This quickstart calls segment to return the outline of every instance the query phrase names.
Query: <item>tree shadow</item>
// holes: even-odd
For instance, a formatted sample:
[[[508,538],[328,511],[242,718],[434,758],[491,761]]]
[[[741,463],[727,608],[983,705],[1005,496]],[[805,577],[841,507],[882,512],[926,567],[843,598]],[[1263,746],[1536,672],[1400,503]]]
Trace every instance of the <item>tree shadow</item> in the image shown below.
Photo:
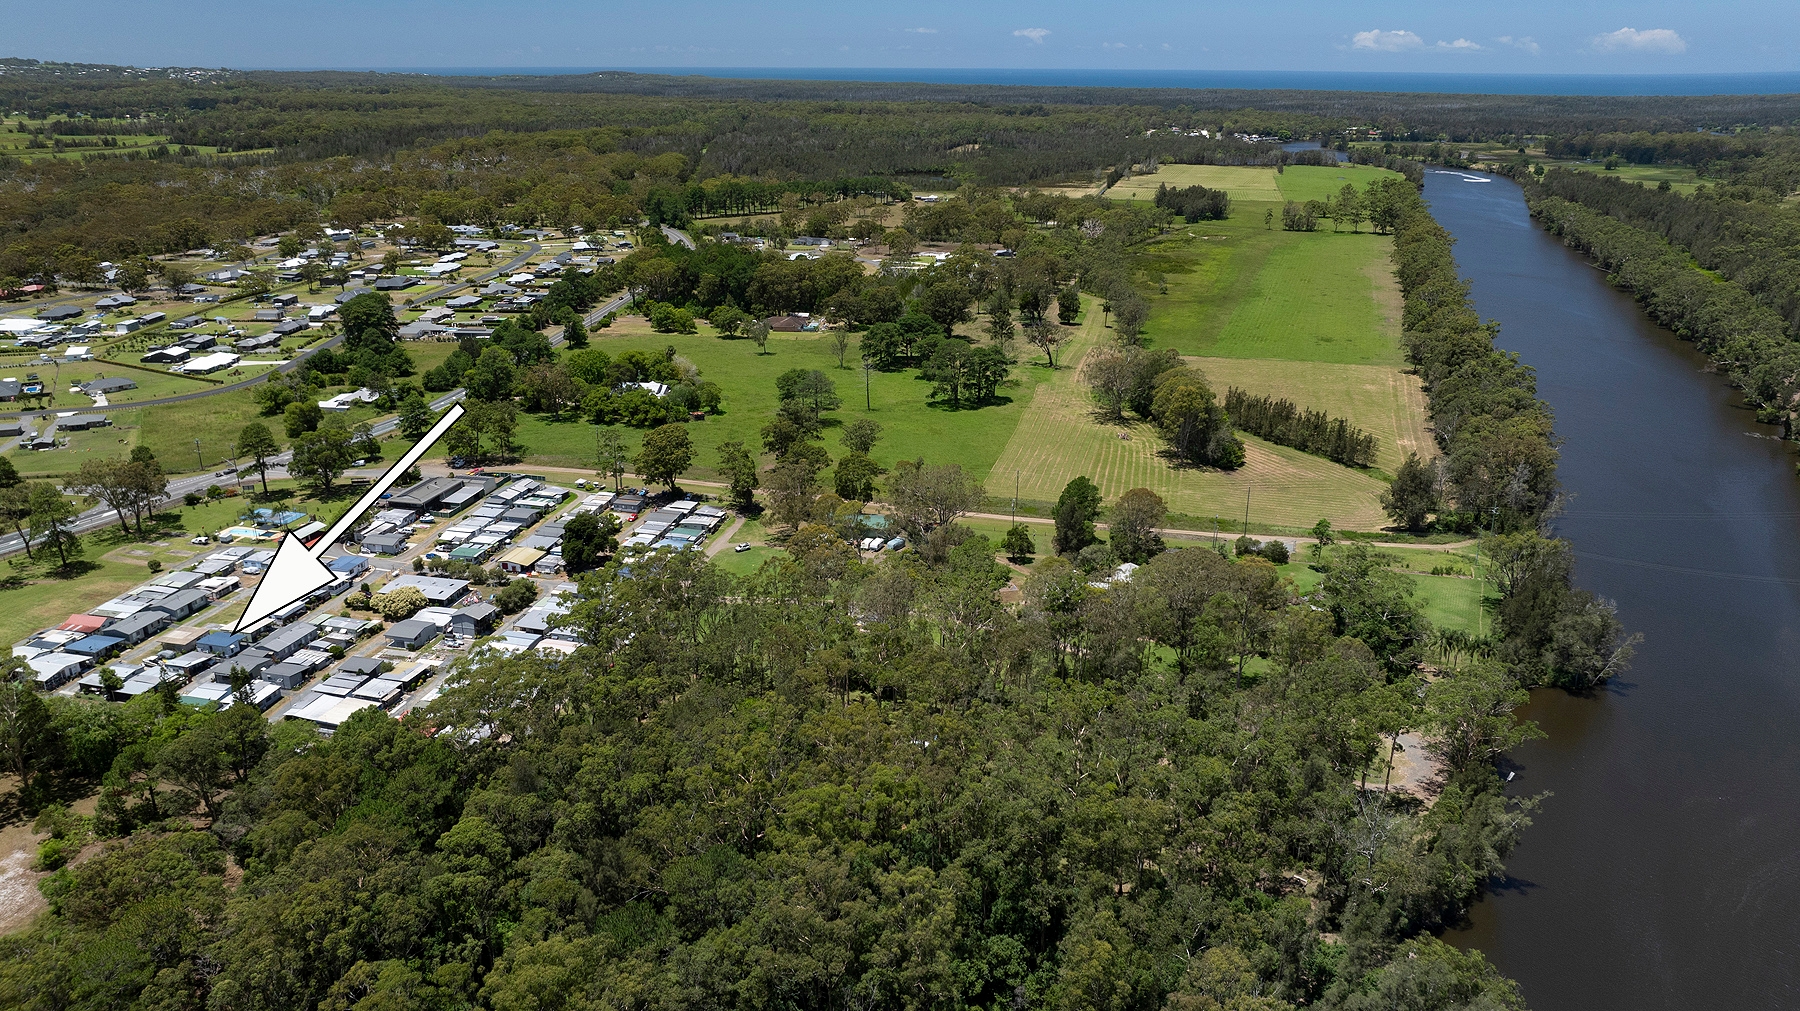
[[[88,574],[100,568],[102,563],[84,559],[72,559],[61,565],[50,569],[46,573],[47,577],[60,580],[68,580],[75,579]]]

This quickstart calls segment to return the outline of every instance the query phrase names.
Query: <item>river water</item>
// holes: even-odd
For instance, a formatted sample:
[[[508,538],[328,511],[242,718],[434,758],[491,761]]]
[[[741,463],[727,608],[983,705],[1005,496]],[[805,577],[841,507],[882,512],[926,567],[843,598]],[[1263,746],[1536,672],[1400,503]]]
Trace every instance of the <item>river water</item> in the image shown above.
[[[1526,711],[1550,736],[1517,749],[1515,793],[1552,792],[1508,864],[1511,878],[1472,910],[1472,924],[1448,939],[1481,949],[1521,986],[1535,1011],[1800,1007],[1800,565],[1800,488],[1793,457],[1692,348],[1650,323],[1630,298],[1606,285],[1603,274],[1530,222],[1518,187],[1504,179],[1428,170],[1425,192],[1436,218],[1457,237],[1456,259],[1482,316],[1503,324],[1498,344],[1537,369],[1540,395],[1553,407],[1562,447],[1560,478],[1572,501],[1554,526],[1577,547],[1579,585],[1616,601],[1624,624],[1646,636],[1630,673],[1592,698],[1538,691]]]

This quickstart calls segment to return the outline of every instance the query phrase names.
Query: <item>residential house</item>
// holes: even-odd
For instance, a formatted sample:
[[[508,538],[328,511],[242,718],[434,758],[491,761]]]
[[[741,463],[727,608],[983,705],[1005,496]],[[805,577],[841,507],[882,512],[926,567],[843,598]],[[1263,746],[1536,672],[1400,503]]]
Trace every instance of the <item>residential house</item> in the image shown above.
[[[428,621],[415,618],[396,623],[387,630],[386,635],[389,641],[398,647],[410,650],[416,650],[439,636],[440,630],[438,626]]]
[[[490,603],[480,602],[466,606],[451,616],[448,628],[452,633],[465,638],[473,638],[490,633],[493,629],[500,616],[499,609]]]

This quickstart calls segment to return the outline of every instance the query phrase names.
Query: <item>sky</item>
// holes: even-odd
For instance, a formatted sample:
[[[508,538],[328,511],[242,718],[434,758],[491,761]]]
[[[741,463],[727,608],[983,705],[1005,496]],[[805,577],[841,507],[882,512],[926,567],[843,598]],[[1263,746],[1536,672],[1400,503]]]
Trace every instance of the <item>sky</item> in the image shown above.
[[[140,65],[256,68],[703,67],[857,67],[1184,70],[1287,70],[1466,73],[1685,74],[1800,70],[1800,21],[1792,1],[1614,2],[1421,3],[1413,0],[1095,3],[1051,0],[1029,4],[933,0],[894,4],[852,4],[837,0],[534,0],[528,4],[457,0],[312,0],[207,8],[185,0],[85,0],[59,18],[57,8],[0,0],[0,23],[31,26],[0,42],[0,56]]]

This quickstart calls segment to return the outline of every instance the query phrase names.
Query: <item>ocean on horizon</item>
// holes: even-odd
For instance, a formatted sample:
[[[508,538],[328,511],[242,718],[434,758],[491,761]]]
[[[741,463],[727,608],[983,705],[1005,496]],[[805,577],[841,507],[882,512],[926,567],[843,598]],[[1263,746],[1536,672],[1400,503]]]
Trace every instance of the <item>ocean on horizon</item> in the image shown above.
[[[1633,75],[1428,73],[1324,71],[1232,71],[1172,70],[805,67],[422,67],[414,68],[332,68],[452,76],[529,75],[534,76],[603,73],[609,70],[646,74],[724,78],[1132,88],[1230,89],[1541,95],[1668,96],[1775,94],[1800,93],[1800,72]]]

